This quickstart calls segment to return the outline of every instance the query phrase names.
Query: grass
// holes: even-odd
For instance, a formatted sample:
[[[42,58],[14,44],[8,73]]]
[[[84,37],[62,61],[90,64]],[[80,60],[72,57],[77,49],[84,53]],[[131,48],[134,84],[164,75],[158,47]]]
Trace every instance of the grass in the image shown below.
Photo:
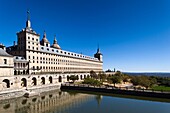
[[[164,86],[155,86],[151,88],[154,89],[156,91],[165,91],[170,92],[170,87]]]

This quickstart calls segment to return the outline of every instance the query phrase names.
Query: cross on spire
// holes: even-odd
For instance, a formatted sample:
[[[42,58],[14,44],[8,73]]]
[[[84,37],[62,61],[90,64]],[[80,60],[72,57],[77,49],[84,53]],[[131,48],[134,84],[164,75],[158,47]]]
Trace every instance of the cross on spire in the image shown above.
[[[30,12],[28,8],[27,13],[27,21],[30,20]]]

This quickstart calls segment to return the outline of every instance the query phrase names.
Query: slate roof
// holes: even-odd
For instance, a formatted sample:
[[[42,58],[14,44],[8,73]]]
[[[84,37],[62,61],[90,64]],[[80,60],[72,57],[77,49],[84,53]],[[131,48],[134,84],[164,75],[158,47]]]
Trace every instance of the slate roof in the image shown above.
[[[9,54],[4,50],[1,48],[0,49],[0,56],[13,57],[13,56]]]

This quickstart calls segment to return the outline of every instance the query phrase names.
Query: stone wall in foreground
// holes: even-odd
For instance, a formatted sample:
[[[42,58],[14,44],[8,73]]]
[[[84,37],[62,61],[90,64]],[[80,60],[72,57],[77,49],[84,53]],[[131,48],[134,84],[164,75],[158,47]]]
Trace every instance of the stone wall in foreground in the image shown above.
[[[91,75],[88,73],[65,73],[63,74],[51,74],[33,75],[24,75],[10,76],[6,76],[0,77],[0,100],[2,99],[13,98],[22,96],[25,92],[26,90],[31,91],[39,92],[43,92],[56,89],[60,89],[61,84],[63,83],[70,82],[69,77],[69,76],[73,75],[77,76],[79,81],[80,81],[89,76]]]

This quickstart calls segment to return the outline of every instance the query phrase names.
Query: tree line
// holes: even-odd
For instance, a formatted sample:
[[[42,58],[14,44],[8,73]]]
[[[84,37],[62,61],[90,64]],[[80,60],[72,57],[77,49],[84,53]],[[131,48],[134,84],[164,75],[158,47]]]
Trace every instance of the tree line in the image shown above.
[[[91,72],[90,70],[90,77],[85,78],[83,82],[85,84],[87,84],[99,86],[103,84],[103,82],[106,82],[110,84],[114,84],[114,86],[119,83],[126,83],[126,82],[134,84],[132,85],[134,86],[138,86],[145,87],[147,89],[152,87],[156,85],[161,85],[168,86],[169,88],[170,84],[170,78],[168,77],[149,76],[141,75],[136,76],[132,75],[125,74],[119,71],[116,71],[114,75],[107,75],[103,72],[101,72],[97,73],[92,70]],[[71,77],[70,75],[70,81],[71,79],[74,83],[77,79],[78,80],[77,76],[72,75]]]

